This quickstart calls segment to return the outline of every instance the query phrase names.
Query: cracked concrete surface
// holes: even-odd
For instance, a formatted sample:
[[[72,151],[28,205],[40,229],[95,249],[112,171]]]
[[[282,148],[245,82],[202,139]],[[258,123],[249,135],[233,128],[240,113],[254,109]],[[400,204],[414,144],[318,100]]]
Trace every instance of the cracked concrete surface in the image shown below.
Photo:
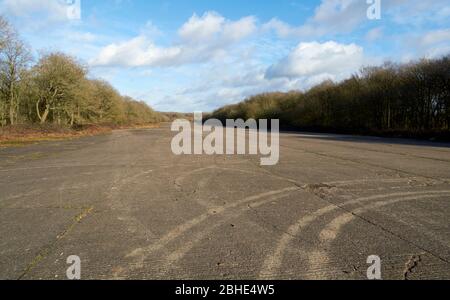
[[[171,153],[170,144],[173,134],[166,125],[159,129],[141,130],[119,130],[110,135],[84,138],[77,140],[50,142],[25,147],[0,149],[0,279],[64,279],[67,267],[66,257],[77,254],[82,260],[82,279],[365,279],[368,255],[378,255],[382,260],[382,278],[387,279],[450,279],[450,145],[403,140],[318,134],[281,133],[280,163],[272,167],[260,167],[258,156],[176,156]]]

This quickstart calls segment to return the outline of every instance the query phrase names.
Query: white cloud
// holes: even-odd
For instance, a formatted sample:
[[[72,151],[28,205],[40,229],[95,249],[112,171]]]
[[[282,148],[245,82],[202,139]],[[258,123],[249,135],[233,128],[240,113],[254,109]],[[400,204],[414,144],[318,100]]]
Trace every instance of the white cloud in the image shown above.
[[[176,47],[164,48],[158,47],[144,36],[139,36],[137,37],[125,42],[115,44],[111,44],[101,49],[99,55],[91,61],[91,65],[102,66],[127,66],[131,67],[146,66],[153,66],[170,65],[174,60],[178,59],[181,53],[181,48]]]
[[[273,19],[263,25],[264,29],[274,31],[279,36],[283,38],[296,37],[317,37],[326,35],[347,34],[359,27],[375,21],[367,19],[367,10],[369,6],[365,0],[322,0],[320,5],[316,7],[314,15],[307,19],[305,23],[299,26],[292,26],[276,18]],[[450,7],[447,0],[435,0],[431,1],[415,0],[383,0],[381,7],[382,20],[387,18],[400,25],[409,25],[414,24],[418,26],[432,22],[433,23],[445,21],[450,17]]]
[[[69,4],[67,4],[66,0],[2,0],[0,3],[0,11],[5,14],[20,17],[27,17],[31,16],[35,14],[43,14],[49,20],[53,21],[57,21],[68,20],[68,8]]]
[[[142,27],[141,34],[142,36],[146,36],[150,38],[154,38],[156,37],[163,36],[164,34],[159,28],[150,21],[148,21],[143,28]]]
[[[223,34],[224,40],[232,42],[240,40],[249,36],[255,32],[257,28],[256,24],[256,20],[253,16],[249,16],[241,19],[235,22],[230,22],[226,24],[223,29]]]
[[[206,42],[219,39],[224,42],[229,42],[238,41],[250,35],[256,31],[256,19],[251,16],[245,17],[237,21],[233,21],[227,20],[216,12],[206,12],[202,17],[198,17],[195,13],[179,30],[178,33],[182,40],[189,43],[200,42]]]
[[[179,110],[188,112],[196,110],[207,111],[211,111],[224,105],[241,101],[249,96],[265,92],[280,91],[288,91],[296,89],[303,89],[306,82],[297,79],[293,80],[286,78],[282,78],[268,79],[264,77],[266,67],[258,63],[250,63],[247,61],[238,61],[227,64],[221,64],[217,62],[196,66],[194,73],[191,66],[158,70],[158,77],[161,78],[161,71],[165,78],[173,78],[175,73],[179,74],[180,69],[186,71],[190,75],[195,75],[188,78],[184,78],[183,84],[164,81],[157,87],[151,87],[143,94],[136,95],[137,98],[150,99],[150,104],[158,110],[174,110],[174,106]],[[166,91],[170,89],[170,94]],[[160,91],[161,85],[164,85]],[[173,85],[173,87],[166,86]]]
[[[431,31],[422,36],[419,41],[422,46],[429,46],[444,42],[450,43],[450,28],[448,29],[444,29]]]
[[[95,66],[108,66],[112,65],[129,67],[148,66],[178,66],[184,64],[200,62],[206,62],[214,58],[226,55],[227,49],[231,46],[236,46],[236,44],[256,31],[256,19],[253,17],[246,17],[236,21],[231,21],[226,19],[214,12],[207,12],[201,18],[194,14],[178,31],[180,41],[172,46],[165,47],[156,45],[148,35],[143,34],[124,42],[111,44],[103,48],[91,64]],[[152,31],[157,30],[152,26]]]
[[[98,36],[92,33],[88,32],[66,31],[65,34],[66,38],[70,40],[75,42],[88,43],[97,41],[99,38]]]
[[[350,31],[363,20],[367,20],[367,13],[368,5],[366,1],[356,0],[323,0],[320,6],[316,9],[315,14],[309,21],[309,25],[319,25],[323,28],[324,27],[344,32]]]
[[[195,14],[182,26],[178,32],[180,37],[185,41],[194,42],[204,41],[212,38],[222,30],[226,19],[214,12],[209,12],[200,17]]]
[[[402,53],[402,61],[408,61],[410,60],[424,57],[429,58],[434,58],[450,54],[450,28],[439,29],[431,30],[419,33],[413,33],[397,37],[401,42],[399,53]]]
[[[286,57],[269,68],[266,73],[266,78],[280,78],[278,77],[295,78],[313,76],[323,77],[323,73],[333,77],[332,79],[341,79],[358,70],[364,62],[363,48],[354,44],[340,44],[333,41],[323,43],[314,42],[308,43],[301,43]]]
[[[368,6],[364,0],[322,0],[321,4],[315,9],[314,15],[307,20],[302,26],[294,27],[276,18],[274,18],[262,26],[267,30],[273,30],[281,37],[285,38],[293,36],[300,37],[315,37],[327,34],[345,33],[349,33],[362,22],[368,18],[366,13]]]
[[[273,18],[268,22],[263,25],[263,30],[274,30],[278,35],[279,36],[285,38],[296,34],[296,29],[288,24],[276,18]]]
[[[450,8],[448,0],[435,0],[431,1],[415,0],[390,0],[383,4],[385,11],[384,15],[390,18],[395,22],[402,25],[414,25],[419,27],[430,22],[435,23],[445,21],[450,17]]]

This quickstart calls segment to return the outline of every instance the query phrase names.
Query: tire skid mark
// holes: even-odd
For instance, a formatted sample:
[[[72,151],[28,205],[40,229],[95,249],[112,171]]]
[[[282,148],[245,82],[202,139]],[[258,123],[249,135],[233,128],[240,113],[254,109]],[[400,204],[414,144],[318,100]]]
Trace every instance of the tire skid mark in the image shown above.
[[[183,183],[189,176],[206,171],[211,170],[220,170],[225,171],[238,172],[246,174],[256,175],[267,176],[279,179],[279,180],[286,181],[287,179],[275,175],[263,169],[260,170],[263,172],[245,170],[241,169],[231,168],[218,166],[214,157],[215,164],[193,170],[186,173],[176,178],[174,182],[176,190],[180,192],[183,191]],[[206,209],[214,208],[209,203],[196,198],[195,201],[199,204]],[[207,182],[211,181],[211,176],[206,178],[202,179],[197,183],[198,188],[205,186]],[[194,194],[197,193],[198,189],[194,189]],[[295,184],[295,181],[287,180],[294,184]]]
[[[407,183],[418,182],[422,182],[422,178],[418,177],[407,177],[403,178],[394,179],[388,178],[366,179],[345,180],[341,181],[336,181],[324,182],[324,184],[326,184],[338,186],[349,186],[360,183],[360,184],[373,183]],[[436,183],[435,179],[434,181],[430,181],[430,183]]]
[[[155,242],[143,248],[139,248],[126,255],[126,258],[134,258],[138,262],[132,265],[136,268],[140,268],[142,267],[147,256],[154,252],[163,248],[172,241],[176,239],[189,230],[205,221],[210,217],[219,215],[230,209],[235,208],[243,204],[250,203],[265,197],[271,197],[282,193],[295,191],[300,189],[297,187],[290,187],[282,189],[263,193],[247,197],[239,201],[207,210],[206,212],[178,226],[167,233]]]
[[[345,202],[341,204],[332,204],[317,210],[311,214],[304,216],[291,226],[283,233],[271,255],[268,256],[263,263],[260,273],[260,278],[272,277],[277,274],[281,266],[285,251],[293,240],[300,234],[302,230],[320,217],[349,205],[358,204],[362,202],[382,199],[390,197],[396,197],[411,196],[425,194],[441,194],[450,193],[450,190],[444,190],[442,191],[430,191],[406,192],[386,194],[363,197]]]
[[[222,167],[215,165],[210,165],[210,166],[199,168],[188,172],[180,176],[175,179],[174,183],[177,189],[180,190],[182,189],[182,185],[184,180],[191,175],[198,173],[199,173],[210,170],[219,170],[237,172],[248,174],[259,175],[268,175],[272,177],[276,177],[285,180],[287,179],[279,177],[273,175],[268,172],[265,172],[261,173],[261,172],[245,170],[233,168]]]
[[[119,209],[124,213],[119,219],[127,224],[133,233],[140,229],[141,234],[149,240],[149,230],[136,218],[130,214],[124,203],[119,199],[111,204],[112,208]],[[178,188],[176,189],[180,190],[182,186],[182,181],[191,175],[205,171],[216,169],[241,172],[251,174],[258,174],[265,175],[257,172],[232,168],[220,167],[216,165],[210,165],[208,166],[192,170],[180,176],[175,180],[175,184]],[[152,170],[141,172],[129,178],[122,179],[121,173],[116,172],[115,177],[112,182],[111,189],[108,194],[108,197],[113,200],[115,199],[115,194],[120,191],[123,185],[151,172]],[[209,207],[208,211],[210,215],[206,216],[204,215],[200,216],[200,222],[202,222],[209,217],[220,213],[220,207]],[[156,248],[150,247],[147,249],[149,254],[164,247],[154,247]],[[138,260],[138,262],[134,264],[136,269],[141,267],[143,264],[143,260]],[[124,272],[124,268],[119,268],[120,272]],[[119,274],[115,274],[115,278],[120,278]],[[126,256],[129,257],[133,257],[133,253]],[[164,245],[171,241],[169,239]],[[294,189],[298,189],[296,186]],[[233,206],[235,205],[231,204],[229,205]]]
[[[351,212],[347,212],[340,215],[327,224],[323,230],[319,233],[319,238],[322,243],[320,247],[328,249],[341,232],[344,226],[359,218],[365,221],[367,220],[359,215],[369,211],[385,206],[405,201],[409,201],[429,199],[437,198],[437,197],[450,195],[450,191],[448,191],[445,193],[434,195],[425,195],[408,197],[377,202],[377,203],[358,208]],[[308,258],[309,270],[315,265],[325,264],[329,261],[329,257],[326,251],[320,250],[315,251],[311,251],[307,253]],[[438,255],[431,252],[409,241],[407,242],[422,250],[448,263],[445,259],[443,259]],[[399,235],[392,232],[377,224],[368,223],[378,227],[392,235],[399,237]],[[326,277],[321,277],[317,278],[314,273],[315,276],[307,279],[326,279]],[[405,239],[400,237],[402,240],[406,241]],[[326,275],[323,272],[321,275]]]
[[[223,225],[230,220],[234,219],[240,216],[246,212],[259,207],[268,203],[283,199],[292,195],[290,191],[288,194],[277,195],[268,199],[263,200],[256,202],[251,203],[251,209],[248,206],[241,209],[235,214],[231,216],[227,216],[226,218],[222,218],[222,221],[211,226],[206,229],[200,231],[182,247],[178,249],[167,255],[166,254],[163,270],[168,270],[168,268],[176,263],[184,257],[194,246],[198,244],[208,236],[212,232],[216,229]]]
[[[417,182],[422,183],[422,185],[429,186],[443,184],[450,184],[450,178],[441,178],[437,179],[432,177],[423,176],[419,174],[408,173],[400,170],[394,170],[409,176],[397,179],[384,178],[370,179],[359,179],[345,180],[316,183],[302,184],[298,182],[294,179],[289,177],[278,174],[273,171],[266,170],[264,168],[248,159],[245,160],[254,165],[270,176],[278,179],[287,181],[300,187],[319,185],[321,185],[339,188],[343,186],[349,186],[360,183],[383,182],[389,183],[390,182],[394,183],[397,182]],[[356,161],[327,155],[319,153],[306,151],[305,153],[314,154],[319,156],[323,156],[340,160],[349,161],[353,163],[359,163],[365,165],[363,162]],[[387,170],[391,172],[393,171],[393,169],[380,166],[376,167]],[[282,146],[291,149],[300,150],[292,147]],[[359,192],[359,189],[355,190]]]
[[[178,177],[174,180],[174,183],[177,189],[180,190],[181,190],[182,186],[182,182],[188,177],[194,174],[203,172],[203,171],[215,169],[216,167],[215,165],[211,165],[209,166],[200,168],[192,170]]]

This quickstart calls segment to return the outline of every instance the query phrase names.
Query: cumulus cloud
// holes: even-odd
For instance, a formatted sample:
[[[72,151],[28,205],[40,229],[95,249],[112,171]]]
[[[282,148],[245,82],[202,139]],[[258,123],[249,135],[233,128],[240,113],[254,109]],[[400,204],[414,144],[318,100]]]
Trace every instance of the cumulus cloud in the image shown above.
[[[403,61],[406,61],[420,57],[434,58],[450,54],[450,28],[444,28],[442,29],[438,29],[426,31],[419,34],[415,33],[409,34],[398,38],[401,42],[401,46],[402,46],[400,51],[403,55]]]
[[[344,32],[348,32],[352,30],[363,20],[367,20],[367,12],[368,6],[366,1],[354,0],[323,0],[319,7],[316,8],[315,14],[308,22],[310,26],[319,25],[320,29],[329,28]]]
[[[238,41],[250,35],[256,31],[256,19],[251,16],[245,17],[237,21],[233,21],[227,20],[223,17],[215,12],[206,12],[201,18],[195,14],[179,29],[178,33],[182,40],[189,43],[198,42],[207,42],[213,40],[218,39],[224,42],[229,42]]]
[[[140,36],[121,43],[114,43],[102,48],[99,54],[95,59],[91,61],[91,65],[104,66],[127,66],[131,67],[146,66],[158,66],[169,65],[179,58],[182,51],[181,48],[177,47],[162,48],[157,46],[145,36]]]
[[[303,25],[296,27],[290,25],[276,18],[274,18],[262,26],[266,30],[273,30],[281,37],[285,38],[294,36],[301,37],[316,37],[321,35],[339,33],[346,33],[350,32],[363,21],[368,19],[366,12],[368,7],[366,1],[356,0],[322,0],[321,4],[315,9],[314,15],[307,20]]]
[[[173,89],[171,93],[167,93],[167,89],[166,85],[171,83],[163,83],[164,87],[161,91],[156,92],[154,87],[149,88],[145,95],[136,95],[137,98],[154,99],[151,104],[159,110],[173,110],[173,107],[187,112],[195,110],[210,111],[224,105],[241,101],[249,96],[265,92],[298,90],[303,89],[306,82],[297,79],[291,80],[287,78],[282,78],[268,79],[264,77],[265,67],[257,63],[250,63],[247,61],[241,61],[229,64],[211,63],[195,67],[195,75],[188,79],[184,84]],[[173,74],[173,69],[159,70],[159,77],[161,73]],[[192,70],[190,66],[180,67],[187,71]]]
[[[41,1],[33,0],[0,0],[0,11],[5,14],[14,16],[23,17],[28,17],[33,15],[38,14],[42,15],[49,20],[53,21],[57,21],[68,20],[68,4],[66,0],[39,0]]]
[[[212,38],[217,34],[223,30],[223,25],[226,19],[214,12],[208,12],[203,15],[203,17],[199,17],[195,14],[184,24],[182,26],[178,32],[180,37],[184,40],[191,42],[192,41],[203,41]]]
[[[91,60],[91,64],[95,66],[109,66],[111,65],[133,67],[142,66],[176,66],[184,64],[209,61],[213,58],[222,56],[226,54],[226,49],[232,46],[254,33],[257,29],[255,17],[246,17],[236,21],[228,20],[214,12],[208,12],[200,17],[195,14],[178,30],[179,41],[172,46],[165,47],[156,45],[148,35],[142,34],[139,36],[123,42],[110,44],[102,49],[95,59]]]
[[[358,70],[364,62],[363,48],[355,44],[340,44],[333,41],[322,43],[315,42],[307,43],[301,43],[286,57],[269,68],[266,73],[266,78],[270,79],[284,77],[288,78],[313,77],[324,78],[324,74],[332,78],[330,79],[340,79]]]
[[[450,43],[450,29],[439,29],[441,30],[436,30],[428,32],[420,38],[419,43],[420,41],[420,45],[425,46],[429,46],[437,44],[444,42],[446,43]]]
[[[296,37],[312,37],[316,38],[319,36],[350,33],[362,25],[367,25],[370,21],[367,17],[367,10],[369,6],[365,0],[322,0],[319,6],[316,7],[313,15],[307,19],[305,23],[299,26],[293,26],[278,19],[274,18],[263,25],[263,29],[273,31],[279,36],[283,38]],[[428,22],[434,22],[446,20],[450,17],[450,9],[448,6],[448,0],[435,0],[431,1],[415,0],[391,0],[387,1],[382,1],[381,9],[382,19],[387,18],[400,25],[411,24],[411,19],[416,24],[424,24]]]
[[[430,22],[436,23],[448,20],[450,16],[450,8],[448,4],[448,0],[435,0],[431,1],[415,0],[392,0],[383,2],[385,12],[384,14],[395,22],[402,25],[409,25],[414,24],[417,26],[421,26]]]

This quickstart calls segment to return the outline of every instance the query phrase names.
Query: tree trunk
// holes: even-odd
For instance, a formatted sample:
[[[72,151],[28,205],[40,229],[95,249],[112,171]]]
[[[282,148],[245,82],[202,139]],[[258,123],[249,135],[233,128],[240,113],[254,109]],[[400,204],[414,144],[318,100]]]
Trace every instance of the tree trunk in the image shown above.
[[[391,129],[391,104],[389,99],[388,101],[388,112],[387,119],[388,117],[387,124],[388,129]]]
[[[11,83],[9,87],[9,96],[10,100],[9,107],[9,111],[10,125],[14,125],[15,123],[15,119],[14,117],[15,113],[14,92],[14,87],[12,83]]]
[[[12,98],[10,101],[9,113],[10,125],[14,125],[15,124],[14,113],[14,104]]]
[[[43,115],[40,114],[39,103],[40,105],[40,98],[36,103],[36,109],[37,115],[40,121],[40,124],[44,124],[45,123],[49,113],[50,109],[49,109],[50,107],[47,103],[46,108]]]
[[[43,124],[47,122],[46,121],[50,111],[50,109],[49,105],[46,105],[46,108],[43,115],[42,114],[41,122],[39,123]]]

